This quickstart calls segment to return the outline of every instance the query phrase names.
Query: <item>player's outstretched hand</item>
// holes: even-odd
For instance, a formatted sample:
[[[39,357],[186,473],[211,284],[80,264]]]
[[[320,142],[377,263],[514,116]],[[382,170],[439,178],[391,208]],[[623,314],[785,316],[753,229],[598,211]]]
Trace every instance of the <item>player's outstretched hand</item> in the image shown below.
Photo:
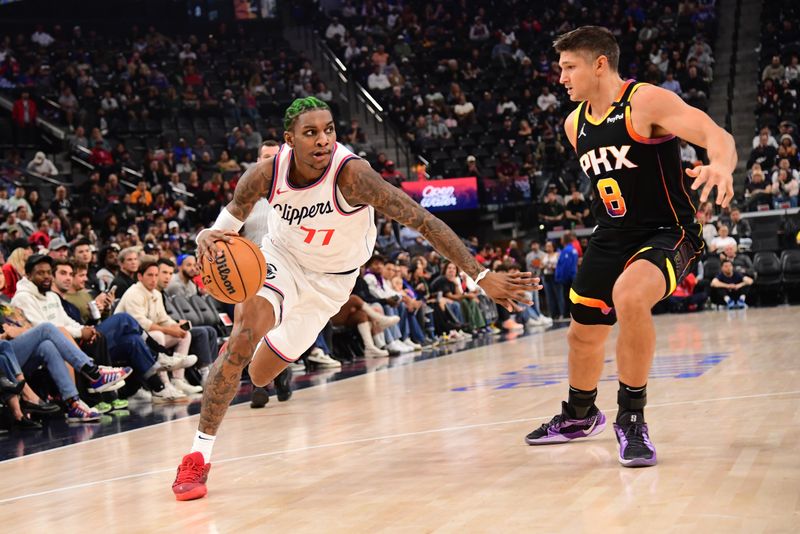
[[[233,241],[231,236],[238,236],[238,233],[230,230],[225,230],[203,229],[197,237],[197,246],[196,257],[200,260],[204,257],[210,262],[214,261],[216,257],[220,256],[223,252],[216,246],[215,242],[221,240],[225,241],[229,243]]]
[[[542,289],[539,278],[533,277],[530,272],[508,273],[489,272],[479,283],[480,287],[486,292],[486,294],[496,302],[510,311],[513,309],[513,303],[516,302],[532,305],[532,301],[528,297],[528,292],[535,291]]]
[[[687,175],[695,179],[691,186],[692,190],[696,190],[703,186],[700,197],[701,203],[706,201],[713,187],[717,187],[718,193],[717,192],[716,204],[726,208],[734,196],[732,173],[723,167],[713,164],[699,166],[692,168],[686,170]]]

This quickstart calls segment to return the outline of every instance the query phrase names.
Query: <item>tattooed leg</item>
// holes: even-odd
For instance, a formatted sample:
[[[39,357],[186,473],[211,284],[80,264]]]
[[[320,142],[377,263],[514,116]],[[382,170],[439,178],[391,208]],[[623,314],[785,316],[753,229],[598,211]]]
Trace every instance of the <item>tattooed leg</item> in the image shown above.
[[[242,371],[251,359],[259,340],[273,327],[275,320],[273,307],[265,298],[257,297],[236,306],[235,323],[226,350],[213,364],[208,376],[202,400],[199,431],[215,436],[231,401],[238,391]]]

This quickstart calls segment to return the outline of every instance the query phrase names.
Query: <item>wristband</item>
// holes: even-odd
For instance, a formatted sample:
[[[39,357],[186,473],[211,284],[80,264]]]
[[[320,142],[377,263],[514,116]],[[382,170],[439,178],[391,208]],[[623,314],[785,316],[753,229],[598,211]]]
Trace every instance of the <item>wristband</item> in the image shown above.
[[[204,231],[209,230],[222,230],[220,231],[230,230],[238,233],[244,224],[244,222],[239,220],[230,213],[227,208],[223,208],[216,220],[211,228],[201,231],[196,238],[196,242]]]
[[[491,270],[487,268],[482,271],[478,274],[474,280],[475,284],[477,285],[482,279],[486,277],[486,276],[490,271]]]

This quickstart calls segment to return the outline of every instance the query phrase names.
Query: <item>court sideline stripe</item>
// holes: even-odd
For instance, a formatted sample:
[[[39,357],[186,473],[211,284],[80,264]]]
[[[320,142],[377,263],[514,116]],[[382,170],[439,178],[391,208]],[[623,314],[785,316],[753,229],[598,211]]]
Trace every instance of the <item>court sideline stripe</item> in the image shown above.
[[[449,427],[363,438],[337,442],[254,454],[218,460],[214,464],[220,464],[238,461],[327,448],[350,445],[374,441],[390,440],[412,436],[464,430],[478,428],[520,423],[544,419],[548,416],[535,416],[535,417]],[[78,484],[27,494],[1,499],[0,504],[46,495],[94,486],[117,481],[176,471],[176,467],[170,467]],[[790,391],[692,400],[672,402],[648,405],[648,409],[713,402],[731,401],[800,394],[800,390]],[[606,413],[612,413],[618,410],[615,408],[603,411]]]

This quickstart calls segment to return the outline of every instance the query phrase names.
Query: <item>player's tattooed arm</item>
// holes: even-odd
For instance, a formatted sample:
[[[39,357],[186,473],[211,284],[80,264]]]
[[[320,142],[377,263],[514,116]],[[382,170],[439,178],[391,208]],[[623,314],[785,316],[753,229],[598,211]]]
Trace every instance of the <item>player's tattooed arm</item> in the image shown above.
[[[456,234],[442,221],[423,208],[399,189],[389,184],[362,159],[349,162],[338,181],[339,188],[347,202],[354,206],[368,204],[387,216],[420,232],[440,254],[453,262],[473,279],[484,269],[475,259]]]
[[[244,221],[248,216],[252,210],[254,205],[262,198],[266,197],[271,189],[273,178],[273,173],[274,157],[250,166],[241,177],[236,186],[232,200],[226,207],[229,212],[240,221]]]

